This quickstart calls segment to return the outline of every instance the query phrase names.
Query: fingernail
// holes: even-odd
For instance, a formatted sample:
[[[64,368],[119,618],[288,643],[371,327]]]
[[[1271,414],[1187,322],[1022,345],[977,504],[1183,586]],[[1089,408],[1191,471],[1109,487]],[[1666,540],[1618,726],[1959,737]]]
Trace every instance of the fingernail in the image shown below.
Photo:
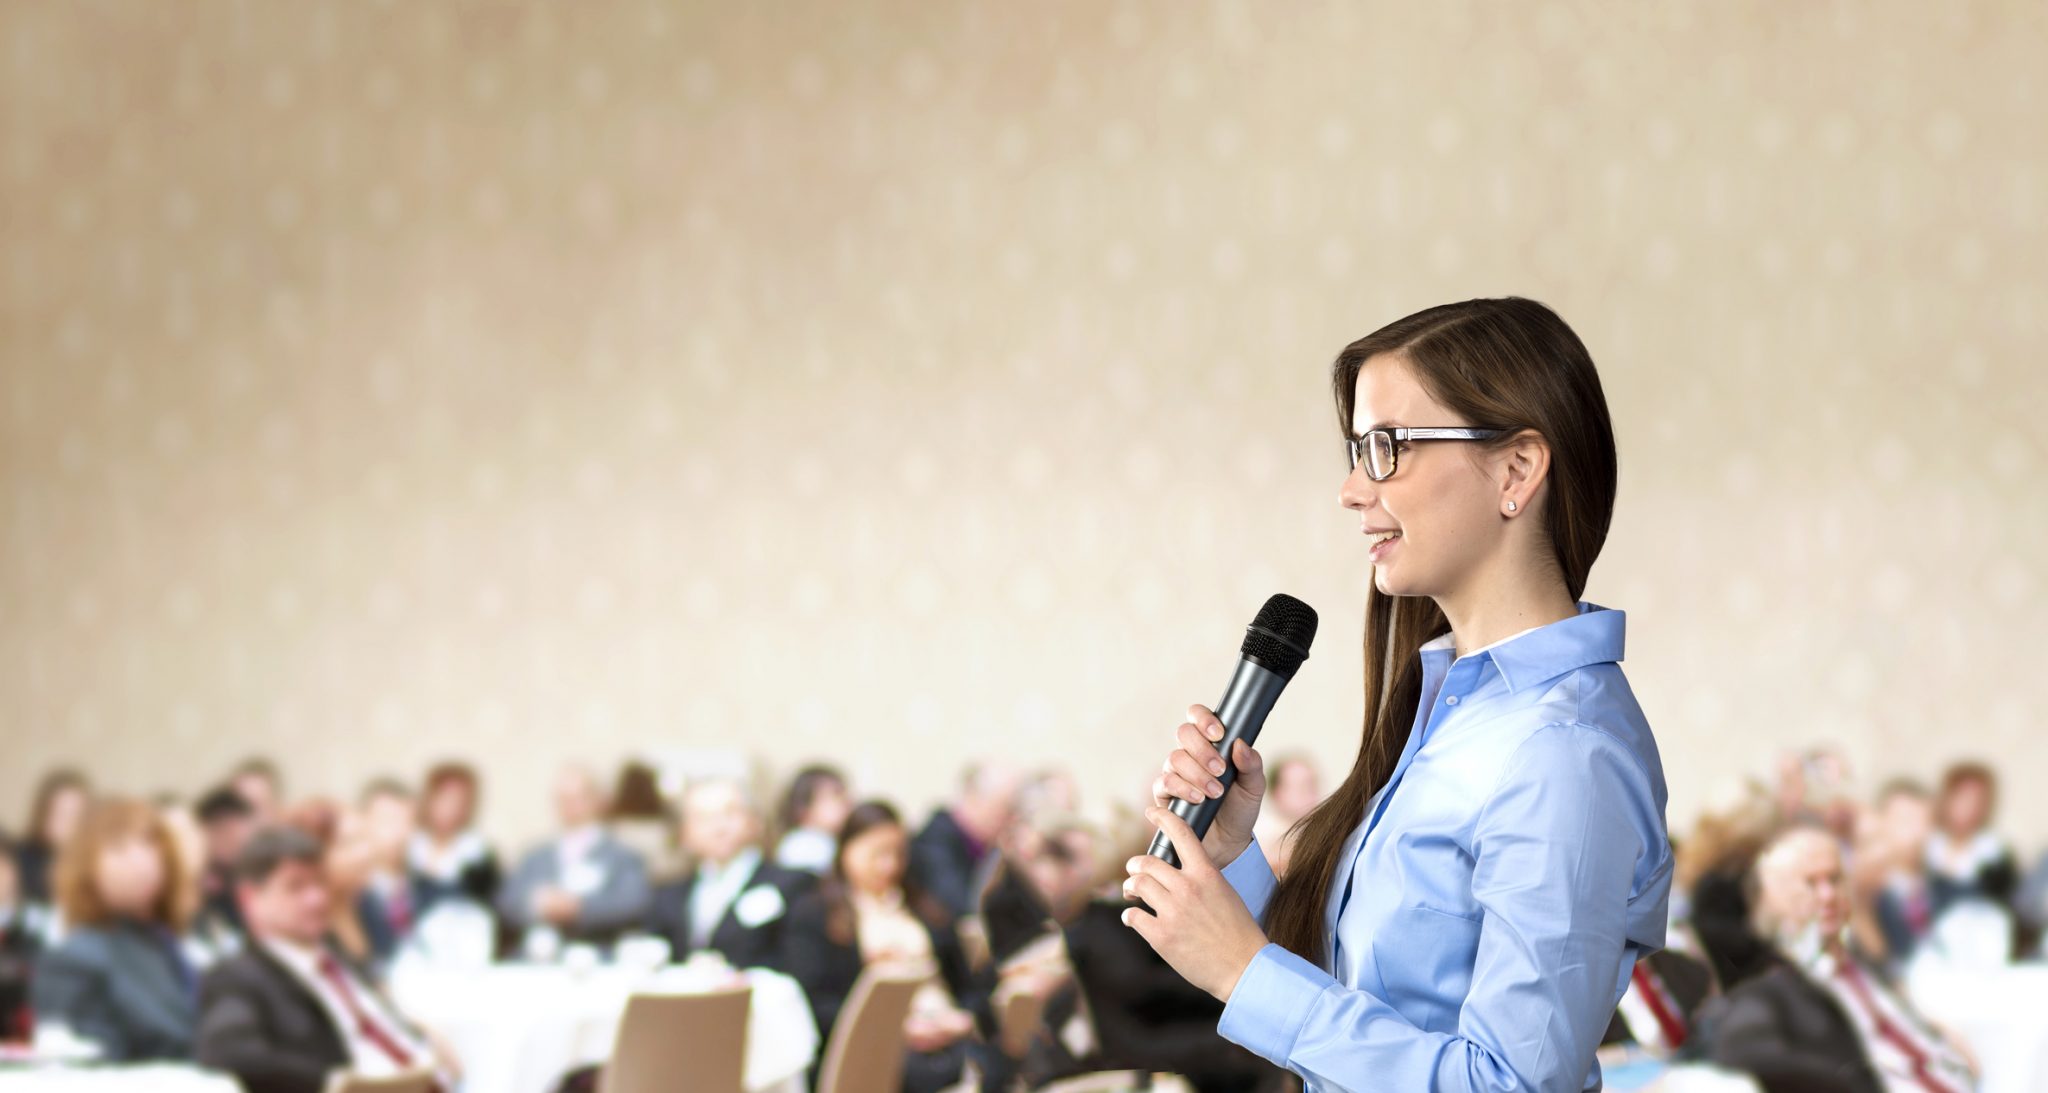
[[[1225,765],[1222,761],[1218,760],[1210,762],[1209,767],[1212,774],[1220,776],[1225,771]]]
[[[1207,737],[1212,741],[1216,741],[1222,738],[1223,733],[1220,727],[1212,725],[1207,728],[1206,733]]]
[[[1208,785],[1208,793],[1210,797],[1219,796],[1225,791],[1220,782],[1212,781]]]
[[[1139,859],[1134,857],[1128,860],[1126,864],[1127,873],[1132,874],[1136,874],[1139,870]]]

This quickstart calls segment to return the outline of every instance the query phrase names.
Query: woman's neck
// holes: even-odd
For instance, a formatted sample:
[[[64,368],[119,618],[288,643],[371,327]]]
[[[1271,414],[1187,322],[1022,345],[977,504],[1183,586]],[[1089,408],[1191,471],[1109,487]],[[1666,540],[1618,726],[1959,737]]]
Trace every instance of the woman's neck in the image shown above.
[[[1481,580],[1461,592],[1436,597],[1437,603],[1452,627],[1456,656],[1462,656],[1522,632],[1575,616],[1578,612],[1577,604],[1554,574],[1541,575],[1516,574],[1510,579]]]

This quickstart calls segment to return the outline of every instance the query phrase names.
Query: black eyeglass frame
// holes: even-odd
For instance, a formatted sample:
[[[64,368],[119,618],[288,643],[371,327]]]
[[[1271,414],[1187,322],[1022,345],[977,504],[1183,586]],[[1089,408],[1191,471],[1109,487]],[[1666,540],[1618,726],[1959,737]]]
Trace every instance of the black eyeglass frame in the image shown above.
[[[1457,427],[1400,427],[1369,430],[1365,433],[1347,438],[1351,468],[1356,471],[1363,458],[1367,474],[1373,481],[1385,481],[1398,471],[1398,445],[1405,442],[1430,440],[1473,441],[1492,440],[1513,430],[1502,428]],[[1388,465],[1384,474],[1375,472],[1374,460],[1364,457],[1371,452],[1370,442],[1381,435],[1387,438],[1384,447]]]

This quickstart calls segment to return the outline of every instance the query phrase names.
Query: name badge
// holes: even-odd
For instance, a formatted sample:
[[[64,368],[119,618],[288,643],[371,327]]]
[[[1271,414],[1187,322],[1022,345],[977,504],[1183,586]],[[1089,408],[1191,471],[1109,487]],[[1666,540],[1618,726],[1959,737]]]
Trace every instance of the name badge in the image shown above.
[[[786,905],[781,892],[771,885],[760,885],[745,891],[734,904],[734,917],[743,926],[749,929],[757,928],[775,920],[785,913]]]

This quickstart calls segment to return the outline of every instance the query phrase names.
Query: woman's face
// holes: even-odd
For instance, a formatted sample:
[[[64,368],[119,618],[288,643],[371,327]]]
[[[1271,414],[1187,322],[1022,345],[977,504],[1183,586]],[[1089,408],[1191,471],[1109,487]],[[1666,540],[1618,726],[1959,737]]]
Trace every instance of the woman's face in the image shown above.
[[[153,911],[168,881],[166,864],[157,842],[144,833],[133,833],[110,840],[101,847],[94,865],[93,881],[102,901],[117,914],[145,918]]]
[[[844,783],[836,780],[830,780],[819,786],[806,811],[802,826],[834,834],[842,828],[852,809],[853,805]]]
[[[378,861],[377,846],[368,824],[357,812],[344,812],[337,825],[334,839],[327,851],[325,862],[328,879],[336,892],[351,896],[365,886]]]
[[[1362,463],[1344,481],[1340,496],[1343,506],[1359,513],[1374,568],[1374,584],[1383,595],[1442,596],[1455,593],[1504,541],[1503,483],[1492,477],[1473,442],[1421,441],[1397,446],[1396,472],[1386,481],[1373,482]],[[1377,427],[1437,427],[1493,424],[1467,421],[1443,407],[1424,390],[1404,356],[1383,353],[1368,360],[1357,377],[1352,428],[1356,435]]]
[[[847,884],[858,891],[873,895],[882,894],[900,887],[906,865],[907,836],[903,828],[895,824],[883,824],[862,832],[842,848],[842,867]]]
[[[61,847],[68,842],[83,816],[89,802],[89,796],[83,788],[75,785],[68,785],[54,792],[48,802],[43,831],[51,845]]]
[[[445,837],[451,837],[459,833],[468,825],[472,808],[472,796],[468,784],[458,779],[451,778],[438,784],[428,797],[425,809],[426,824],[432,833]]]
[[[1988,788],[1981,780],[1967,779],[1957,782],[1943,802],[1943,827],[1951,833],[1964,834],[1974,833],[1984,827],[1988,819],[1990,800]]]

